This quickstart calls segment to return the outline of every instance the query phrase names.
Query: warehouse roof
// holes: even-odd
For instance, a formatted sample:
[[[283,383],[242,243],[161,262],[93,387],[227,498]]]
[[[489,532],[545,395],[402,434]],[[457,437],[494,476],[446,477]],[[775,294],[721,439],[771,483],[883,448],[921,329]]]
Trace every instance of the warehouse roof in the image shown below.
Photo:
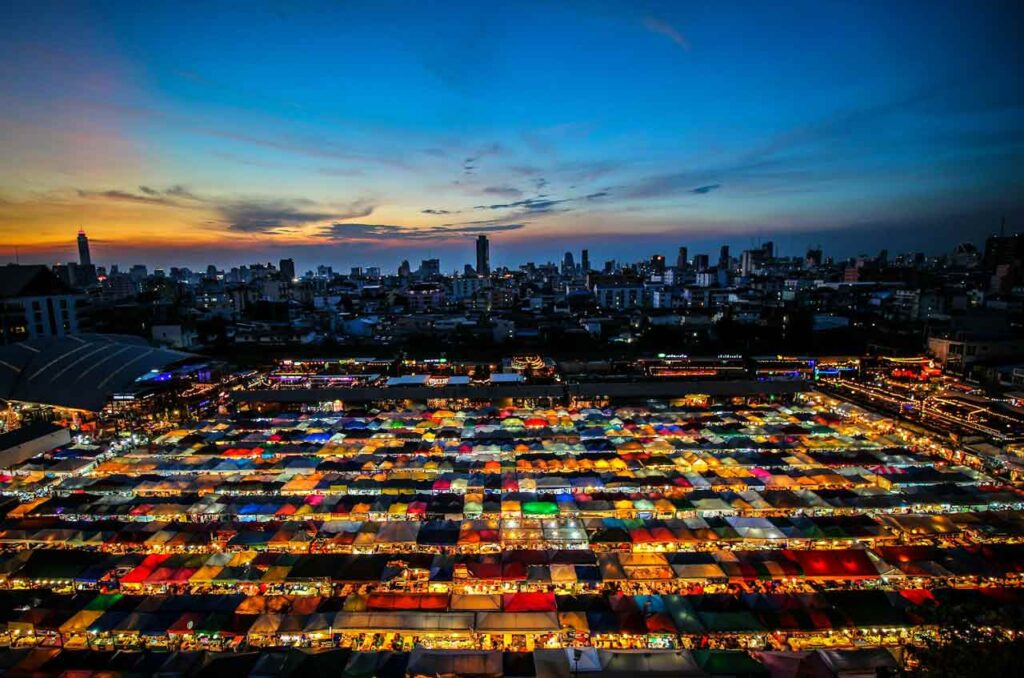
[[[141,338],[121,335],[82,334],[58,338],[43,337],[0,347],[0,398],[94,411],[100,410],[111,395],[129,389],[141,375],[157,370],[189,358],[191,354],[151,346]]]

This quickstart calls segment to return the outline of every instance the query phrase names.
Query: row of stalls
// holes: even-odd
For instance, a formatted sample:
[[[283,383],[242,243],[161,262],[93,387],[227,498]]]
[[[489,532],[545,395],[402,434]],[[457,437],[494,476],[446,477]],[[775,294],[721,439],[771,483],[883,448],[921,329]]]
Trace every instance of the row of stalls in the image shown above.
[[[246,552],[189,555],[181,554],[113,554],[46,549],[0,554],[0,586],[12,589],[111,590],[153,593],[166,592],[274,591],[307,594],[336,591],[350,585],[386,587],[402,590],[467,591],[545,590],[564,592],[618,589],[664,591],[757,582],[762,586],[796,589],[822,582],[849,587],[872,587],[907,578],[936,585],[953,581],[1005,584],[1018,582],[1024,569],[1024,544],[978,544],[946,548],[931,546],[888,546],[869,549],[726,551],[658,553],[598,553],[576,550],[554,551],[522,550],[488,554],[430,554],[384,555],[311,554],[304,555]]]
[[[872,481],[906,473],[923,477],[935,474],[923,458],[899,441],[816,409],[778,406],[749,410],[723,410],[714,412],[656,411],[644,408],[523,412],[485,408],[481,410],[403,410],[354,416],[309,415],[208,421],[191,428],[172,431],[147,446],[106,461],[97,469],[102,475],[154,473],[164,476],[189,475],[201,478],[204,488],[215,488],[240,473],[259,473],[283,493],[326,488],[347,474],[382,471],[443,472],[494,474],[514,469],[529,479],[553,472],[626,472],[659,469],[717,475],[756,485],[785,484],[790,471],[801,485],[850,483],[835,474],[839,468],[856,467]],[[288,474],[298,469],[311,476],[293,484]],[[970,471],[960,470],[957,480],[970,481]]]
[[[595,552],[679,552],[778,549],[825,549],[937,543],[1017,543],[1024,540],[1024,517],[1016,511],[940,514],[897,514],[886,516],[824,516],[752,517],[730,516],[680,519],[598,518],[581,519],[558,516],[530,519],[387,521],[282,521],[275,523],[223,522],[195,524],[166,521],[140,523],[73,521],[56,518],[7,520],[0,522],[0,548],[9,551],[43,548],[100,551],[115,554],[205,554],[242,552],[306,554],[353,553],[481,553],[508,550],[587,550]]]
[[[233,653],[215,653],[201,650],[168,652],[82,651],[51,649],[14,650],[0,658],[0,669],[7,675],[63,676],[74,670],[74,676],[117,678],[130,675],[172,675],[184,678],[199,678],[230,675],[251,677],[329,675],[347,678],[393,678],[473,675],[482,678],[566,678],[581,676],[612,678],[631,678],[639,674],[695,678],[710,676],[742,676],[830,678],[842,675],[875,675],[882,671],[895,670],[900,664],[900,655],[886,650],[824,650],[800,652],[748,652],[740,650],[712,650],[645,652],[601,650],[539,650],[533,653],[418,648],[410,652],[288,649]]]
[[[1008,617],[1024,613],[1024,592],[1016,588],[898,589],[887,591],[829,591],[799,594],[765,593],[685,595],[566,595],[522,593],[505,596],[469,595],[448,597],[435,594],[355,594],[345,597],[213,595],[201,596],[135,596],[119,594],[50,595],[35,599],[5,591],[0,640],[10,647],[46,646],[95,650],[124,648],[237,650],[246,647],[343,647],[352,649],[408,651],[416,647],[526,651],[545,648],[586,647],[609,649],[776,649],[799,650],[867,645],[899,646],[934,627],[944,608],[981,604]]]
[[[134,492],[131,482],[111,481],[120,490],[98,493],[64,487],[59,492],[26,502],[9,513],[10,517],[59,517],[71,520],[119,520],[127,522],[175,521],[231,521],[250,522],[330,520],[414,521],[444,519],[507,518],[532,519],[551,517],[649,519],[740,517],[774,517],[797,513],[823,517],[855,514],[878,515],[1024,509],[1024,495],[1012,488],[992,485],[964,486],[945,484],[921,485],[896,492],[876,487],[826,490],[724,491],[709,490],[676,492],[642,480],[625,482],[614,491],[591,489],[545,494],[495,488],[464,492],[418,492],[399,481],[384,479],[370,481],[375,492],[364,494],[312,494],[300,497],[259,494],[242,495],[196,494],[141,496]]]

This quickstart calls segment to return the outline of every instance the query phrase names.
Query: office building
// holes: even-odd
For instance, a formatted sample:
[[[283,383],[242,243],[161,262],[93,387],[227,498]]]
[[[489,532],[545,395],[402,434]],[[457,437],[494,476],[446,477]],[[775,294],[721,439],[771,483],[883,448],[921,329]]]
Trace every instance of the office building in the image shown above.
[[[92,264],[88,238],[84,231],[80,229],[77,238],[79,257],[79,264],[82,266],[91,266]]]
[[[575,274],[575,267],[574,258],[571,252],[565,252],[563,259],[561,270],[562,275],[567,277]]]
[[[418,273],[421,277],[432,277],[440,275],[440,261],[436,257],[431,259],[426,259],[422,260],[419,268]]]
[[[680,271],[685,270],[688,266],[688,249],[684,246],[679,247],[676,262],[676,268],[680,270]]]
[[[476,242],[476,272],[478,276],[490,276],[489,249],[489,242],[486,235],[478,235]]]

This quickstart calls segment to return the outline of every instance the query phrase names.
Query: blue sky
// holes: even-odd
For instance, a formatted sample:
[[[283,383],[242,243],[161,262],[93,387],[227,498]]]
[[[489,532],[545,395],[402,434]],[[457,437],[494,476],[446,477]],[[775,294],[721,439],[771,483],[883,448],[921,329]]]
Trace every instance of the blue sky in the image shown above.
[[[369,2],[161,3],[16,1],[0,28],[0,239],[0,258],[54,261],[72,258],[76,228],[86,227],[101,261],[202,264],[298,257],[301,267],[318,263],[395,266],[400,259],[440,255],[447,270],[472,260],[472,237],[487,232],[498,264],[559,258],[562,249],[588,246],[595,260],[640,258],[688,244],[692,252],[773,239],[792,255],[815,243],[838,257],[876,249],[943,251],[962,240],[980,240],[1005,218],[1014,230],[1024,216],[1024,60],[1019,3],[889,2],[702,3],[674,2],[457,3]]]

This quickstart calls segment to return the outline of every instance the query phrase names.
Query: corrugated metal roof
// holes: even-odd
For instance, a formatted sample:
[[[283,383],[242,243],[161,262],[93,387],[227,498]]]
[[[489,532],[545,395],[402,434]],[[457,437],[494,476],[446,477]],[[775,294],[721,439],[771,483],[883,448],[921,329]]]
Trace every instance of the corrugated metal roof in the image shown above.
[[[100,410],[111,395],[128,389],[140,375],[191,358],[192,354],[151,346],[139,337],[95,334],[83,334],[59,338],[38,338],[16,344],[0,347],[0,398],[94,411]]]

